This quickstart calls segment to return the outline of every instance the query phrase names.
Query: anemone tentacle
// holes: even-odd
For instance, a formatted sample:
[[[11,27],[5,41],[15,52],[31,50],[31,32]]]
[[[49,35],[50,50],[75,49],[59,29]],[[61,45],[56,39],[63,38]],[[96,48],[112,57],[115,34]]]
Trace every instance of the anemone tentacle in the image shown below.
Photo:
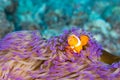
[[[39,32],[40,31],[21,31],[10,33],[0,40],[0,80],[103,80],[119,80],[120,78],[120,62],[117,62],[110,65],[100,61],[100,57],[102,54],[101,50],[103,49],[99,43],[95,40],[91,34],[83,30],[74,28],[70,30],[64,31],[64,33],[59,36],[52,37],[49,39],[43,39]],[[72,34],[73,34],[79,38],[81,40],[80,36],[85,35],[90,39],[85,38],[87,42],[83,42],[86,44],[82,46],[84,48],[79,52],[74,52],[72,48],[70,48],[68,42],[68,36]]]

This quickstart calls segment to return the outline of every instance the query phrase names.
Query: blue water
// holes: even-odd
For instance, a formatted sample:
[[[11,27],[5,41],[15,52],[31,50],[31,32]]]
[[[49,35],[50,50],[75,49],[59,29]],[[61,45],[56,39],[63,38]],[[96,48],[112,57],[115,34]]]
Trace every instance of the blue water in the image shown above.
[[[120,31],[120,26],[119,28],[120,20],[120,0],[0,0],[0,38],[4,37],[7,33],[14,31],[25,30],[39,30],[43,36],[43,37],[48,38],[52,37],[50,36],[55,36],[61,34],[64,29],[69,29],[74,26],[79,28],[84,29],[94,34],[94,37],[102,44],[104,48],[113,54],[120,55],[120,35],[119,37]]]

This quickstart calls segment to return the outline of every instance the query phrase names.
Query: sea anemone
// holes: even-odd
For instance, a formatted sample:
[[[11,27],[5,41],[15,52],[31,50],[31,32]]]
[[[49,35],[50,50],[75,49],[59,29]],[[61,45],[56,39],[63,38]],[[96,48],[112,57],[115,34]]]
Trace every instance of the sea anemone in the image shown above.
[[[105,63],[100,60],[102,53],[103,48],[101,46],[93,37],[91,34],[83,30],[74,28],[73,29],[64,31],[64,33],[58,36],[51,37],[49,40],[45,39],[40,35],[39,31],[19,31],[11,33],[10,33],[0,40],[0,80],[119,80],[120,78],[120,62],[117,62],[110,65],[110,64]]]

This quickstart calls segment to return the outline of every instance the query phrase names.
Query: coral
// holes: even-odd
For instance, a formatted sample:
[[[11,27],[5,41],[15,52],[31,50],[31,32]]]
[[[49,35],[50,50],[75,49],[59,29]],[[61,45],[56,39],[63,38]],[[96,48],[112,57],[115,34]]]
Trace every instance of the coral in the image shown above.
[[[8,33],[13,31],[14,29],[14,25],[6,19],[6,15],[1,11],[0,12],[0,39]]]
[[[110,65],[100,61],[100,57],[102,54],[102,48],[100,44],[96,42],[96,41],[92,36],[91,34],[83,30],[72,28],[74,29],[64,31],[64,33],[58,36],[52,37],[48,39],[44,39],[39,32],[40,31],[19,31],[11,33],[10,33],[0,40],[0,79],[3,80],[102,80],[100,79],[107,80],[119,80],[120,78],[120,62],[114,63]],[[70,34],[73,34],[77,36],[86,35],[89,37],[88,44],[84,46],[84,48],[79,52],[75,52],[68,48],[66,47],[69,46],[69,45],[67,40]]]

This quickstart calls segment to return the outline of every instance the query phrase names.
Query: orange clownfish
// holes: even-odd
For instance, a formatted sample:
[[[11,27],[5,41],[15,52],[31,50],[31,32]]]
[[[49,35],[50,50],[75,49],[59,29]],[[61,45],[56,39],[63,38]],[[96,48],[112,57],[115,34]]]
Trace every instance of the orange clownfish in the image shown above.
[[[75,52],[79,53],[83,48],[83,45],[84,47],[87,43],[88,45],[89,37],[86,35],[82,35],[79,37],[75,36],[77,35],[71,34],[72,35],[68,36],[68,40],[67,38],[68,42],[68,44],[71,49]]]

